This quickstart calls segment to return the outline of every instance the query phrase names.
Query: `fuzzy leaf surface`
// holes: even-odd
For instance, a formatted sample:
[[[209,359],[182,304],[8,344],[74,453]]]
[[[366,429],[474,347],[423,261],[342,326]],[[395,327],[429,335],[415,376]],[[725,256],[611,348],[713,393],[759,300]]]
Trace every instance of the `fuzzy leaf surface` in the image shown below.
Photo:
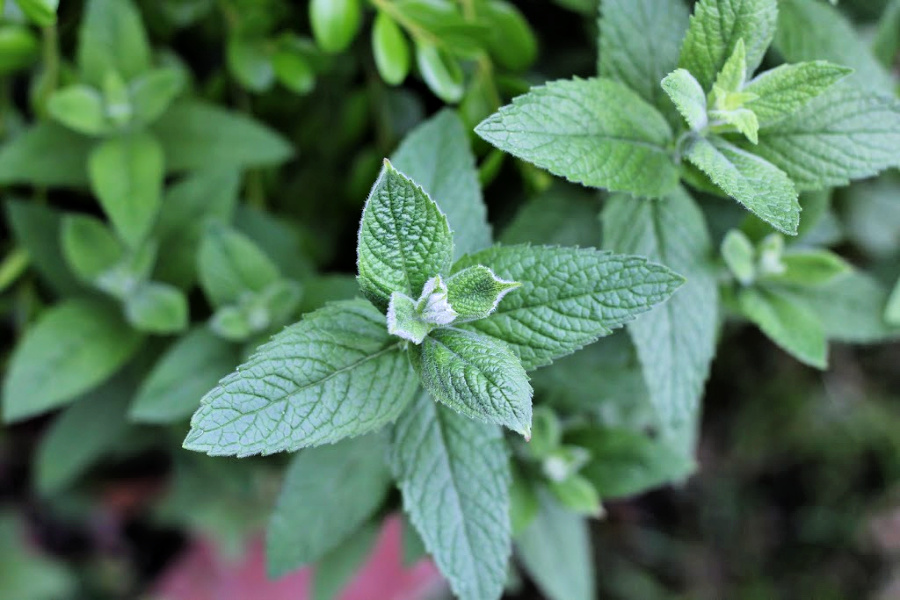
[[[384,318],[374,307],[361,299],[333,303],[308,315],[301,321],[283,330],[203,398],[200,407],[192,419],[190,432],[184,443],[185,448],[210,454],[244,456],[296,450],[303,447],[325,444],[376,430],[395,419],[411,399],[417,387],[417,379],[396,339],[388,334]]]
[[[759,97],[747,103],[746,107],[754,112],[761,127],[765,127],[793,114],[814,98],[818,97],[829,88],[853,71],[849,68],[823,61],[814,61],[795,64],[785,64],[765,72],[756,77],[743,88],[744,92],[755,94]]]
[[[642,257],[614,254],[589,248],[584,249],[541,246],[516,245],[494,247],[465,257],[454,266],[455,271],[478,264],[489,266],[500,278],[523,283],[521,287],[503,299],[496,311],[486,318],[462,326],[506,342],[521,360],[526,371],[546,365],[608,334],[669,297],[684,280],[664,266],[651,263]]]
[[[420,376],[422,385],[436,399],[462,414],[485,422],[503,425],[529,438],[531,430],[531,405],[532,391],[528,378],[517,357],[504,342],[471,331],[452,328],[441,328],[431,332],[420,345],[409,348],[410,361]]]
[[[687,281],[668,301],[627,326],[638,353],[646,382],[662,428],[669,433],[686,428],[690,430],[696,425],[704,386],[715,351],[718,305],[718,288],[711,261],[712,245],[703,213],[686,191],[680,190],[660,200],[639,201],[623,196],[612,197],[603,212],[605,247],[616,252],[641,255],[663,264],[684,276]]]
[[[709,176],[711,180],[730,196],[735,199],[759,217],[780,231],[794,236],[797,232],[801,210],[796,189],[790,178],[776,166],[721,139],[696,138],[691,144],[686,155],[688,160]]]
[[[500,598],[506,578],[507,563],[511,550],[511,534],[509,518],[509,463],[501,431],[497,426],[477,422],[437,403],[426,393],[421,393],[413,405],[401,415],[391,432],[389,461],[403,496],[404,507],[425,545],[457,596],[463,600],[495,600]]]
[[[668,148],[672,139],[672,131],[665,119],[656,109],[620,82],[602,78],[576,79],[551,82],[517,98],[477,126],[476,133],[497,148],[567,179],[589,186],[653,197],[669,191],[676,183],[678,175]]]
[[[400,292],[417,299],[427,280],[449,268],[453,253],[453,238],[446,218],[437,205],[422,188],[386,162],[371,192],[364,209],[358,239],[358,279],[363,292],[379,309],[386,310],[392,292]]]

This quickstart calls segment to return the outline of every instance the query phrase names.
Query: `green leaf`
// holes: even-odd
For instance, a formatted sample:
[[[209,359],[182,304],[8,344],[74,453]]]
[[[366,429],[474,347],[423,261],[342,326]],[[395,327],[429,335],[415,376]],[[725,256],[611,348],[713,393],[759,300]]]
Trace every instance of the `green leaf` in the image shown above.
[[[121,368],[138,349],[142,338],[125,324],[116,312],[106,305],[82,300],[72,300],[55,306],[45,312],[30,329],[14,350],[3,386],[4,418],[7,423],[18,421],[47,412],[72,401],[76,397],[100,384]]]
[[[146,282],[141,284],[127,297],[125,305],[125,314],[129,323],[138,330],[156,334],[170,334],[180,332],[187,328],[189,321],[187,298],[181,290],[168,284],[156,282]]]
[[[840,10],[820,0],[780,0],[777,28],[772,47],[788,62],[797,63],[804,61],[826,60],[852,68],[855,72],[847,80],[855,87],[862,86],[884,93],[894,95],[895,84],[888,71],[879,64],[864,36],[860,36],[849,21],[842,15]]]
[[[575,79],[551,82],[514,99],[512,104],[504,107],[477,126],[476,131],[482,138],[502,150],[572,181],[595,187],[647,196],[660,196],[676,185],[678,174],[668,148],[672,141],[672,130],[659,112],[622,84],[608,79]]]
[[[393,14],[402,20],[407,29],[428,32],[422,37],[432,40],[450,54],[475,58],[479,52],[485,49],[491,38],[491,30],[487,24],[469,21],[457,3],[450,0],[392,0]]]
[[[677,66],[682,39],[688,26],[689,13],[684,3],[678,0],[604,0],[600,4],[598,72],[600,76],[619,81],[640,95],[646,101],[662,110],[665,102],[658,83]]]
[[[372,31],[372,48],[376,66],[383,80],[390,85],[398,85],[404,81],[409,72],[411,62],[409,44],[402,31],[395,21],[385,12],[379,11],[375,19]]]
[[[791,251],[782,256],[781,261],[785,268],[782,273],[766,276],[766,280],[775,282],[805,286],[812,286],[824,284],[836,278],[852,272],[852,266],[839,256],[827,250],[821,249],[804,250]]]
[[[812,190],[847,184],[851,180],[868,177],[899,163],[898,154],[900,150],[900,103],[896,99],[864,90],[841,85],[807,103],[802,109],[772,126],[761,129],[759,144],[753,151],[787,173],[800,190]]]
[[[62,124],[80,133],[96,136],[105,134],[110,128],[106,115],[106,109],[102,95],[95,88],[80,84],[75,84],[56,91],[48,98],[47,109],[50,115]]]
[[[87,167],[87,158],[93,146],[93,140],[55,123],[44,122],[34,125],[0,146],[0,184],[26,184],[40,186],[59,186],[80,187],[88,184]]]
[[[446,218],[432,199],[414,182],[385,161],[385,165],[373,187],[364,209],[359,232],[357,265],[361,290],[378,308],[386,309],[391,294],[396,291],[411,297],[418,297],[426,281],[450,267],[453,251],[453,240]]]
[[[664,265],[686,277],[686,283],[666,302],[628,325],[628,331],[637,350],[652,403],[658,415],[662,434],[667,437],[685,436],[682,454],[693,453],[693,431],[699,423],[700,402],[715,350],[718,325],[718,287],[711,259],[713,249],[703,213],[687,192],[680,190],[660,200],[640,201],[620,196],[611,198],[603,213],[605,247],[616,252],[641,255]]]
[[[562,508],[544,489],[540,491],[540,511],[532,524],[516,538],[516,552],[526,570],[548,600],[592,600],[595,596],[594,570],[589,531],[584,518]]]
[[[537,40],[527,20],[515,5],[504,0],[493,0],[483,4],[483,16],[490,29],[492,34],[489,41],[489,51],[499,65],[514,71],[523,71],[533,64],[537,56],[538,48]]]
[[[709,176],[712,181],[731,197],[737,200],[757,216],[778,230],[791,235],[796,235],[800,217],[800,206],[797,192],[788,176],[774,165],[721,139],[695,138],[689,145],[686,155],[687,159]]]
[[[162,191],[164,172],[164,152],[158,141],[151,135],[144,133],[136,133],[126,136],[112,138],[104,142],[91,153],[89,160],[89,170],[92,189],[121,237],[129,246],[136,247],[145,239],[153,225],[158,211]]]
[[[318,560],[347,540],[362,525],[374,515],[384,501],[390,488],[391,474],[385,462],[386,443],[383,436],[370,435],[327,446],[307,449],[299,453],[288,468],[275,510],[271,516],[267,530],[267,558],[269,575],[276,577]]]
[[[600,207],[600,203],[596,193],[580,186],[575,186],[561,181],[557,181],[543,193],[531,197],[517,212],[513,220],[503,229],[499,240],[506,245],[525,243],[552,245],[594,246],[601,237],[601,228],[597,217]]]
[[[94,283],[101,274],[115,266],[124,257],[125,249],[122,244],[103,222],[95,217],[79,214],[65,215],[62,222],[61,243],[65,258],[74,273],[85,282]]]
[[[311,0],[309,7],[309,17],[315,39],[321,49],[329,53],[338,53],[346,50],[356,36],[361,23],[362,12],[358,0]]]
[[[720,252],[727,266],[738,282],[744,285],[750,285],[756,277],[756,250],[750,240],[742,231],[731,229],[723,239]]]
[[[447,282],[449,304],[457,316],[455,323],[459,323],[481,319],[486,317],[493,313],[505,295],[521,286],[520,282],[506,281],[498,277],[488,268],[481,265],[477,265],[455,273]]]
[[[395,419],[414,395],[417,381],[404,352],[387,332],[384,317],[364,300],[335,302],[313,313],[275,336],[235,372],[222,380],[218,386],[204,397],[192,420],[192,428],[184,444],[185,448],[214,455],[236,455],[269,454],[329,443],[376,430]]]
[[[137,9],[130,0],[88,0],[78,36],[77,61],[83,81],[96,87],[101,87],[108,72],[112,71],[129,80],[147,71],[151,62],[151,49]]]
[[[40,27],[46,27],[54,25],[57,21],[57,17],[56,13],[58,8],[59,0],[15,0],[16,4],[28,18]],[[0,3],[0,12],[2,12],[2,3]]]
[[[814,98],[818,97],[829,88],[852,72],[852,69],[824,61],[813,61],[796,64],[783,65],[763,73],[752,80],[743,88],[743,92],[755,94],[757,98],[746,103],[746,107],[754,112],[759,121],[760,128],[776,123],[796,112]]]
[[[747,288],[738,293],[738,302],[742,314],[761,329],[768,337],[784,350],[805,364],[824,370],[827,366],[827,345],[826,336],[822,323],[812,311],[793,297],[768,289]]]
[[[246,292],[259,292],[280,278],[279,270],[266,255],[246,236],[219,223],[211,223],[202,239],[197,257],[199,278],[204,291],[213,306],[218,307],[236,302]]]
[[[462,600],[487,600],[500,598],[506,577],[506,568],[511,549],[509,513],[509,465],[501,431],[498,427],[472,421],[433,401],[428,394],[422,393],[411,407],[401,415],[392,430],[388,457],[396,480],[403,496],[404,507],[441,572],[448,580],[455,594]]]
[[[340,545],[329,552],[318,561],[314,570],[311,595],[310,600],[332,600],[338,597],[339,593],[350,583],[368,558],[378,539],[379,529],[375,523],[369,523],[362,526]]]
[[[468,331],[452,328],[441,328],[430,332],[421,345],[409,347],[409,360],[418,373],[425,389],[435,398],[463,415],[486,422],[505,426],[529,438],[531,434],[531,406],[532,390],[527,376],[518,359],[503,342]]]
[[[900,280],[898,280],[890,294],[884,314],[884,320],[889,324],[893,326],[900,326]]]
[[[236,347],[215,336],[203,327],[193,330],[174,342],[158,360],[140,386],[129,411],[129,418],[135,422],[161,424],[172,423],[185,419],[197,409],[202,395],[215,385],[222,376],[232,371],[239,361],[239,353]]]
[[[487,220],[487,213],[467,132],[461,120],[453,111],[443,110],[408,134],[390,159],[395,167],[414,181],[434,200],[445,215],[452,231],[456,257],[490,246],[492,242],[491,228]]]
[[[391,296],[386,315],[389,333],[417,344],[421,344],[429,332],[437,326],[450,324],[457,316],[456,312],[452,310],[447,299],[447,287],[438,275],[427,282],[417,302],[400,292],[394,292]]]
[[[27,26],[13,24],[5,24],[0,27],[0,74],[9,74],[29,66],[36,61],[40,54],[40,45],[38,39]]]
[[[548,483],[548,488],[560,504],[568,510],[577,514],[598,518],[603,514],[601,500],[593,484],[582,476],[575,474],[561,481],[552,481]]]
[[[256,92],[263,92],[271,88],[275,81],[275,76],[267,39],[245,39],[237,35],[233,35],[228,38],[226,54],[229,69],[241,86],[248,90]]]
[[[225,223],[230,222],[236,207],[241,180],[240,171],[236,168],[226,166],[209,168],[195,173],[168,187],[162,201],[153,237],[159,240],[159,257],[156,265],[155,278],[185,288],[191,287],[196,277],[196,265],[199,246],[209,223],[215,221]]]
[[[892,339],[900,339],[900,327],[889,325],[884,319],[884,310],[888,300],[888,291],[884,285],[870,275],[859,271],[853,271],[826,284],[812,288],[790,291],[805,305],[811,309],[821,322],[829,339],[836,341],[851,343],[871,343]]]
[[[243,114],[225,110],[219,107],[196,100],[175,102],[151,128],[163,146],[169,173],[209,168],[213,166],[258,167],[282,163],[292,156],[293,150],[289,142],[278,133]]]
[[[416,43],[416,60],[419,71],[426,84],[433,93],[446,103],[451,104],[459,103],[465,90],[464,75],[462,70],[456,59],[440,47],[430,42],[419,39]]]
[[[668,483],[681,482],[698,468],[690,454],[686,455],[678,445],[663,439],[655,439],[643,433],[621,428],[583,428],[574,431],[565,437],[567,442],[584,448],[590,452],[591,461],[579,472],[593,484],[602,498],[607,499],[624,498],[636,495]]]
[[[873,45],[873,52],[882,65],[890,69],[893,65],[900,51],[900,1],[892,0],[887,4],[879,21],[877,32]]]
[[[118,129],[125,130],[132,122],[134,111],[130,92],[125,81],[117,71],[108,71],[104,77],[102,90],[105,103],[106,113],[112,124]]]
[[[706,127],[708,121],[707,112],[707,99],[706,94],[695,78],[686,69],[677,69],[666,76],[661,83],[661,87],[672,101],[692,130],[699,131]]]
[[[307,56],[301,48],[287,42],[273,54],[271,60],[275,75],[280,83],[295,93],[301,95],[310,93],[315,88],[316,82],[316,74]]]
[[[464,257],[454,267],[454,272],[479,263],[488,266],[503,279],[522,282],[522,287],[508,296],[488,318],[470,323],[464,327],[506,342],[520,358],[526,371],[549,364],[554,360],[571,353],[620,327],[669,297],[683,282],[682,278],[666,268],[636,256],[617,255],[588,248],[584,249],[519,245],[492,248]]]
[[[184,87],[185,82],[182,72],[175,68],[163,68],[153,70],[135,79],[130,85],[130,92],[132,100],[135,122],[145,125],[155,122],[169,107]]]
[[[686,37],[682,47],[679,65],[692,73],[706,90],[710,90],[717,75],[735,50],[735,46],[742,40],[746,47],[746,75],[750,75],[757,69],[774,36],[779,3],[775,0],[700,0],[695,6]]]
[[[127,431],[128,426],[125,416],[132,389],[128,382],[121,377],[115,377],[106,384],[80,398],[55,419],[41,439],[34,464],[36,488],[43,495],[55,494],[72,484],[92,465],[111,450]]]

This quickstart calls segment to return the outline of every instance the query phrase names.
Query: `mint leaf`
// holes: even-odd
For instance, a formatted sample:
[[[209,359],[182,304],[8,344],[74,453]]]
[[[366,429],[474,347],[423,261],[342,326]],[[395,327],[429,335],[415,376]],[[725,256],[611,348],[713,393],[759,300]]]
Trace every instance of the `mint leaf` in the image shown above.
[[[851,73],[852,69],[824,61],[814,61],[780,66],[774,69],[762,73],[744,86],[743,92],[755,94],[757,98],[747,102],[746,107],[755,113],[761,128],[773,124],[797,111],[814,98]]]
[[[622,83],[640,95],[644,100],[658,108],[664,108],[664,100],[657,83],[677,66],[682,39],[688,26],[689,11],[680,0],[603,0],[600,5],[598,74]]]
[[[604,246],[613,251],[644,256],[667,266],[685,277],[687,281],[671,299],[628,325],[628,331],[636,347],[652,402],[665,436],[687,431],[687,448],[681,448],[682,454],[691,454],[693,450],[692,430],[697,426],[704,386],[715,351],[718,322],[718,287],[711,260],[712,246],[703,213],[687,192],[680,190],[660,200],[640,201],[621,196],[611,197],[602,214],[604,225]]]
[[[223,375],[233,370],[239,359],[239,352],[234,346],[215,336],[205,328],[197,328],[180,338],[165,351],[143,381],[130,408],[129,416],[133,421],[159,424],[172,423],[187,418],[196,410],[199,404],[199,398],[216,384]]]
[[[72,295],[84,290],[84,286],[72,273],[66,261],[62,247],[62,230],[64,219],[63,213],[53,208],[30,201],[18,200],[9,200],[5,204],[7,222],[16,244],[27,251],[32,266],[42,282],[46,283],[51,289],[62,295]]]
[[[20,184],[80,187],[88,184],[86,160],[93,146],[93,140],[83,135],[73,132],[58,124],[49,122],[41,122],[24,130],[14,137],[5,141],[0,150],[0,184]]]
[[[692,73],[706,90],[710,90],[717,75],[741,39],[746,47],[746,75],[752,74],[758,67],[774,36],[778,9],[777,0],[700,0],[695,6],[688,31],[682,47],[679,65]]]
[[[591,461],[581,469],[580,473],[594,485],[602,498],[609,499],[629,497],[668,483],[681,482],[698,468],[690,454],[686,455],[682,448],[668,440],[654,438],[644,433],[622,428],[580,428],[567,435],[566,442],[589,450]]]
[[[386,162],[373,187],[365,206],[359,232],[357,265],[361,290],[376,305],[384,311],[393,292],[401,292],[410,297],[418,297],[426,281],[449,268],[453,252],[453,241],[447,220],[434,201],[414,182]]]
[[[279,164],[291,157],[293,150],[290,144],[281,134],[241,113],[226,110],[214,105],[193,99],[176,102],[152,125],[151,129],[164,148],[168,172],[178,172],[210,168],[212,166],[258,167]]]
[[[189,320],[187,298],[181,290],[168,284],[156,282],[144,282],[135,288],[126,298],[125,313],[127,321],[138,330],[158,334],[169,334],[182,331],[187,328]]]
[[[808,102],[802,109],[772,126],[761,129],[759,144],[753,151],[787,173],[800,190],[812,190],[845,184],[852,180],[868,177],[900,163],[900,103],[894,98],[842,85]]]
[[[686,69],[677,69],[665,76],[660,85],[687,122],[692,130],[699,131],[706,127],[708,121],[707,112],[707,96],[697,80]]]
[[[468,135],[459,117],[452,110],[443,110],[408,134],[390,159],[395,167],[414,181],[436,202],[445,215],[452,231],[456,257],[490,246],[492,242],[491,228],[487,221],[487,216]]]
[[[511,549],[509,513],[509,464],[501,432],[498,427],[474,421],[438,404],[427,393],[422,393],[410,408],[401,415],[391,432],[389,461],[403,496],[404,507],[438,567],[448,580],[455,594],[463,600],[487,600],[500,598],[506,578],[506,568]]]
[[[777,28],[772,47],[788,62],[796,63],[823,59],[852,68],[854,72],[847,81],[855,87],[861,86],[893,95],[896,86],[888,71],[879,64],[865,38],[859,35],[852,24],[837,8],[819,0],[780,0]]]
[[[126,413],[129,399],[133,389],[128,380],[122,377],[115,377],[107,383],[81,397],[57,417],[43,435],[38,448],[34,464],[36,489],[43,495],[54,494],[69,486],[99,459],[111,450],[124,436],[128,428]]]
[[[137,246],[148,234],[156,217],[161,197],[164,173],[164,157],[162,148],[154,137],[145,133],[136,133],[124,136],[112,138],[104,142],[91,153],[88,164],[92,190],[97,196],[103,208],[124,241],[131,247]]]
[[[203,238],[197,255],[199,279],[205,293],[214,306],[218,307],[238,301],[245,292],[262,292],[265,288],[279,279],[280,275],[277,268],[267,256],[245,235],[217,223],[213,223],[208,228]]]
[[[372,516],[382,504],[390,488],[391,474],[385,461],[386,444],[382,436],[370,435],[354,439],[344,440],[337,444],[304,450],[295,457],[287,470],[276,508],[272,514],[267,529],[267,558],[269,575],[277,577],[317,560],[341,544]]]
[[[548,83],[514,99],[512,104],[504,107],[477,126],[476,131],[481,137],[501,150],[546,169],[554,174],[585,185],[647,196],[660,196],[675,186],[678,176],[668,148],[672,140],[672,132],[667,122],[658,111],[625,86],[609,79],[576,79]]]
[[[110,309],[109,305],[83,300],[72,300],[48,309],[30,329],[14,350],[3,386],[4,421],[10,422],[18,421],[47,412],[65,404],[104,381],[121,368],[139,348],[142,337],[126,325],[118,315],[118,311]]]
[[[805,364],[824,370],[827,366],[827,342],[822,323],[809,309],[795,298],[770,289],[756,288],[750,288],[739,291],[738,302],[742,314],[761,329],[770,339],[787,352]]]
[[[442,328],[431,332],[420,346],[409,347],[410,362],[419,374],[423,387],[438,400],[464,415],[486,422],[503,425],[529,438],[531,434],[531,404],[532,390],[527,376],[518,359],[503,342],[472,332],[453,328]]]
[[[49,97],[47,104],[47,111],[55,119],[62,124],[80,133],[93,136],[104,135],[111,127],[107,121],[106,108],[102,95],[93,87],[81,84],[74,84],[56,91]]]
[[[184,443],[185,448],[210,454],[245,456],[295,450],[304,447],[330,443],[376,430],[397,417],[412,397],[417,386],[416,377],[399,345],[387,332],[384,317],[366,301],[354,300],[333,303],[308,315],[300,322],[288,327],[263,346],[246,362],[204,397],[191,422],[192,428]]]
[[[417,302],[400,292],[394,292],[391,296],[387,312],[388,331],[392,334],[420,345],[427,334],[437,326],[448,325],[456,319],[457,314],[448,301],[448,290],[440,276],[435,276],[426,282]]]
[[[499,239],[505,245],[525,243],[552,245],[594,246],[601,235],[600,225],[596,217],[600,207],[600,200],[594,191],[557,180],[544,192],[529,198],[525,204],[518,209],[513,219],[502,232]]]
[[[781,262],[784,266],[783,272],[766,276],[765,280],[793,285],[810,286],[825,284],[852,271],[852,266],[838,255],[827,250],[819,249],[789,251],[781,257]]]
[[[448,298],[450,306],[457,316],[454,322],[459,323],[481,319],[492,314],[505,295],[521,286],[520,282],[507,281],[498,277],[488,268],[481,265],[477,265],[457,272],[448,280]]]
[[[185,85],[185,77],[181,70],[173,67],[155,69],[135,79],[129,86],[134,112],[133,118],[136,123],[146,125],[153,123],[166,111]]]
[[[462,326],[508,343],[527,371],[550,363],[555,359],[569,354],[611,332],[669,297],[683,281],[681,277],[666,268],[636,256],[618,255],[589,248],[585,249],[519,245],[492,248],[464,257],[454,267],[455,272],[479,264],[487,265],[499,276],[507,280],[522,282],[522,286],[503,300],[493,314],[486,318]]]
[[[795,236],[799,224],[800,206],[796,189],[786,174],[770,163],[721,139],[695,138],[689,145],[686,155],[687,159],[709,176],[712,181],[731,197],[737,200],[755,214],[778,230]]]
[[[77,61],[83,81],[100,88],[108,72],[116,72],[127,80],[141,74],[149,69],[151,60],[151,50],[138,10],[130,0],[88,0],[78,38]]]
[[[95,217],[81,214],[73,214],[64,216],[62,223],[61,243],[66,261],[74,273],[85,282],[94,283],[102,273],[114,267],[124,256],[125,248],[112,231],[100,220]]]
[[[550,600],[594,600],[596,586],[589,530],[585,518],[564,509],[544,490],[539,491],[540,508],[536,518],[516,539],[516,552],[528,573],[534,580],[543,594]]]

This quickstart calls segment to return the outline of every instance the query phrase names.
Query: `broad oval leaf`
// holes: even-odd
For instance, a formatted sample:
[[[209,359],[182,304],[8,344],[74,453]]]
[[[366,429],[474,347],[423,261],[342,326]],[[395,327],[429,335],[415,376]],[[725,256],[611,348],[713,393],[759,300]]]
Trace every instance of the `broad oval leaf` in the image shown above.
[[[509,463],[501,431],[497,426],[476,422],[437,403],[426,393],[422,393],[391,430],[389,461],[403,496],[404,507],[422,540],[456,595],[463,600],[495,600],[500,598],[506,578],[507,564],[511,549],[509,510]]]
[[[478,264],[489,266],[499,277],[523,283],[521,287],[504,298],[494,313],[486,318],[462,326],[506,342],[520,358],[525,369],[529,370],[546,365],[608,334],[669,297],[683,282],[682,278],[667,268],[637,256],[619,255],[588,248],[584,249],[543,246],[516,245],[494,247],[465,257],[454,265],[454,272]]]
[[[360,299],[333,303],[308,315],[301,321],[283,330],[203,398],[191,421],[191,430],[184,443],[185,448],[210,454],[244,456],[273,453],[330,443],[376,430],[395,419],[412,398],[417,387],[417,379],[399,343],[388,334],[384,317],[367,302]]]

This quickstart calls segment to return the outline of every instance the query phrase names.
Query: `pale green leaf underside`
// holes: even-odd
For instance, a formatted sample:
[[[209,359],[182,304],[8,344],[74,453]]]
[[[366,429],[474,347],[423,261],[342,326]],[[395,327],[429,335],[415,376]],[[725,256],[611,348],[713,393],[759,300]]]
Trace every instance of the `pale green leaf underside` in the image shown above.
[[[754,112],[761,128],[772,124],[794,113],[852,71],[851,69],[824,61],[814,61],[795,64],[783,65],[760,74],[744,87],[743,92],[756,94],[758,98],[747,103],[746,107]]]
[[[711,260],[712,246],[702,211],[683,189],[660,200],[637,202],[628,197],[618,196],[611,199],[603,212],[605,247],[616,252],[642,255],[665,265],[684,276],[687,281],[671,299],[627,326],[637,350],[652,402],[664,431],[671,433],[696,426],[703,389],[715,351],[718,311],[718,288]],[[692,453],[692,447],[682,449]]]
[[[494,247],[463,258],[453,268],[457,271],[476,264],[488,265],[501,278],[522,282],[522,286],[504,298],[494,313],[487,318],[463,326],[506,342],[520,358],[526,371],[546,365],[608,334],[669,297],[684,280],[668,269],[637,256],[617,255],[593,249],[586,249],[517,245]]]
[[[672,102],[693,130],[699,130],[707,125],[707,101],[706,94],[695,78],[686,69],[677,69],[665,76],[660,85]]]
[[[719,139],[696,138],[689,147],[686,156],[691,162],[709,176],[712,181],[730,196],[738,201],[759,217],[780,231],[795,236],[799,224],[800,206],[796,189],[786,174],[765,160]]]
[[[453,240],[446,218],[432,199],[414,182],[385,161],[385,165],[372,190],[364,210],[358,238],[358,267],[360,287],[365,295],[383,311],[387,307],[392,292],[401,292],[412,298],[418,297],[426,281],[449,267],[453,253]]]
[[[531,428],[531,406],[532,390],[527,376],[518,359],[506,345],[499,341],[470,331],[452,328],[432,330],[421,345],[409,347],[410,360],[420,376],[422,384],[431,395],[453,409],[469,417],[505,426],[530,438]]]
[[[752,74],[758,67],[774,35],[778,10],[776,0],[701,0],[696,4],[682,48],[679,65],[692,73],[706,90],[710,90],[716,76],[732,53],[739,40],[743,40],[746,48],[746,59],[747,75]]]
[[[478,125],[476,132],[487,141],[500,149],[567,179],[589,186],[647,196],[658,196],[675,186],[678,175],[670,155],[671,129],[660,113],[627,87],[609,79],[576,79],[548,83],[514,99],[511,105],[507,105]]]
[[[376,430],[397,417],[410,400],[417,386],[417,379],[397,341],[388,334],[384,317],[366,301],[354,300],[333,303],[306,316],[302,321],[283,330],[204,397],[191,422],[192,428],[184,443],[185,448],[215,455],[237,455],[269,454],[324,444]]]
[[[390,488],[391,473],[384,459],[386,449],[383,436],[370,435],[354,439],[343,440],[338,444],[307,449],[297,454],[288,467],[276,506],[270,518],[266,535],[268,572],[277,577],[317,560],[346,540],[379,509]]]
[[[621,82],[637,93],[646,101],[658,107],[665,101],[658,82],[677,66],[682,39],[687,28],[689,15],[686,5],[680,0],[603,0],[600,6],[598,75]]]
[[[422,393],[411,407],[398,420],[392,429],[389,461],[403,496],[404,506],[427,548],[457,596],[463,600],[494,600],[500,598],[506,577],[507,562],[511,551],[509,512],[509,465],[501,431],[497,426],[474,421],[437,403],[426,393]]]
[[[458,116],[453,111],[444,110],[409,133],[390,159],[397,169],[406,174],[426,191],[445,214],[453,234],[456,257],[490,246],[492,242],[492,234],[483,200],[474,158],[466,131]]]
[[[900,165],[900,102],[893,98],[842,84],[808,103],[795,114],[768,128],[761,129],[755,152],[787,173],[800,190],[811,190],[841,185],[853,180],[871,176],[889,167]]]
[[[773,290],[749,288],[741,291],[738,297],[739,306],[743,314],[754,323],[773,341],[780,347],[805,364],[821,369],[827,368],[827,341],[822,324],[810,309],[789,296],[783,295]]]
[[[14,351],[10,361],[3,387],[3,415],[7,423],[38,415],[63,405],[102,382],[115,372],[138,350],[142,336],[130,328],[110,306],[83,300],[75,300],[60,304],[50,309],[33,325]]]

